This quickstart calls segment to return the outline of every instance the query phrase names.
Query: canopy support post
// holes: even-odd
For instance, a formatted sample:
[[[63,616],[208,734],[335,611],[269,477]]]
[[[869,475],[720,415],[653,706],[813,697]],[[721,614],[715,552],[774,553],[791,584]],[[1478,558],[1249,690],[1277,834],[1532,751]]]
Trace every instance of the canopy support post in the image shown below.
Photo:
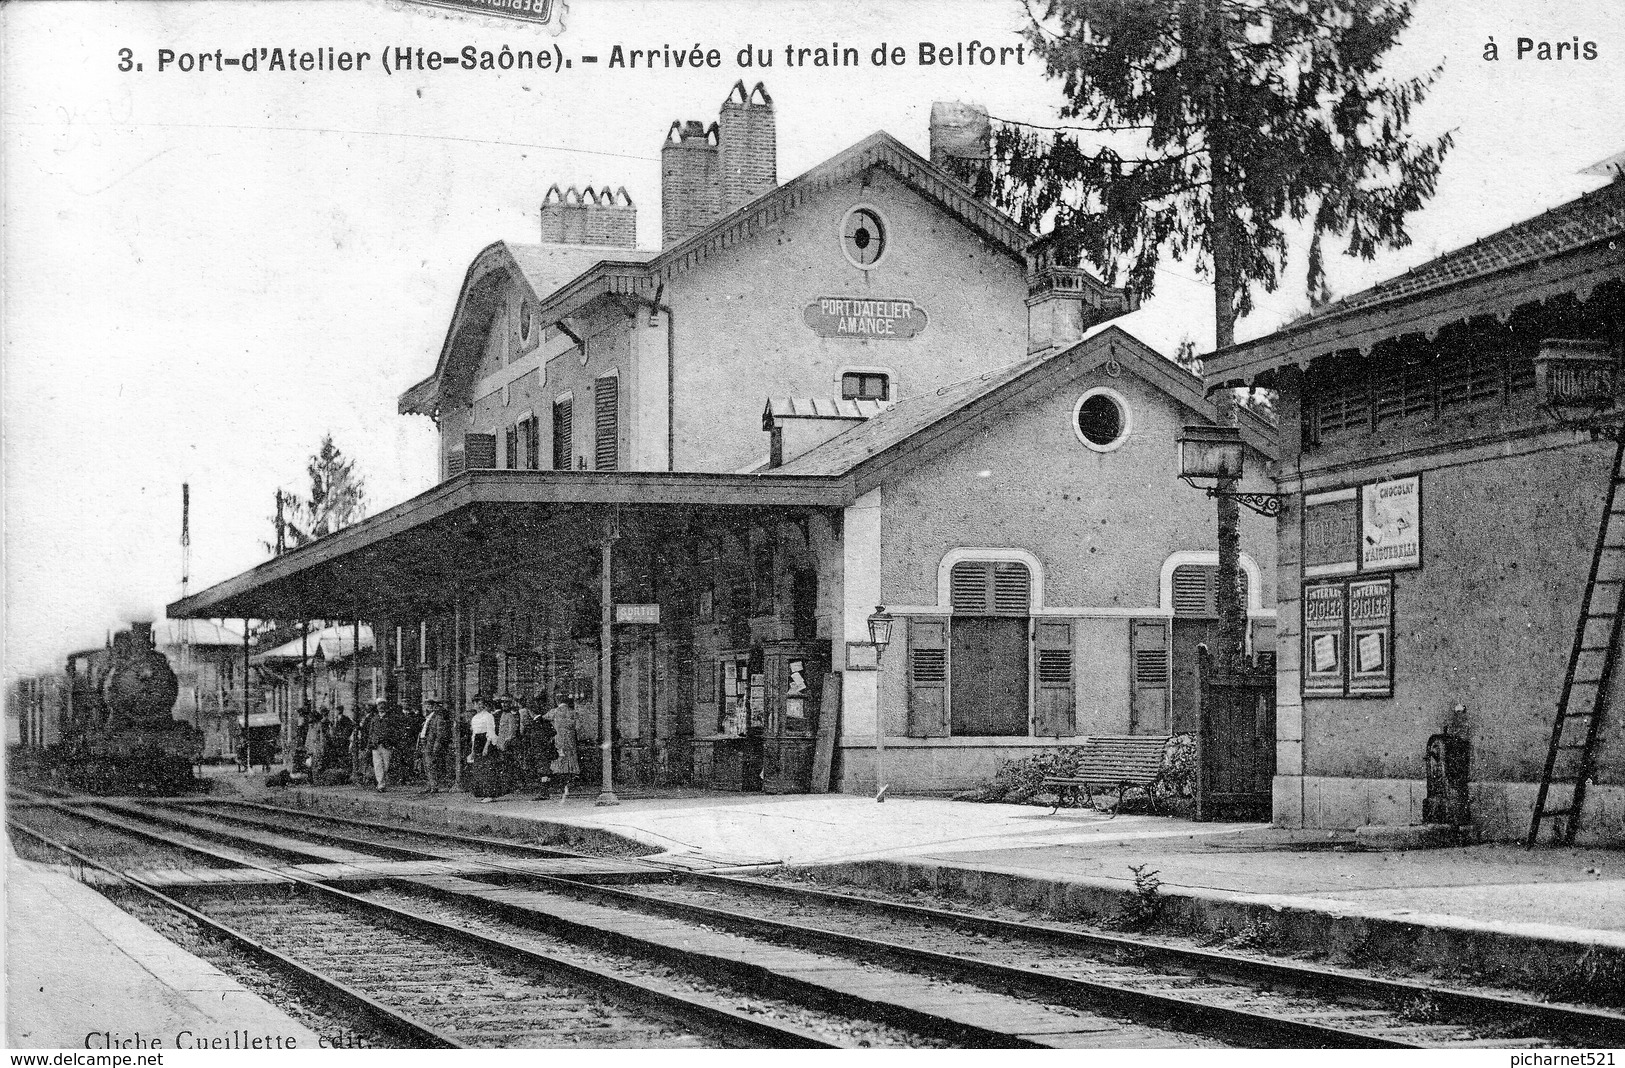
[[[455,594],[453,620],[452,666],[454,676],[451,689],[453,704],[450,727],[454,768],[454,784],[457,789],[462,789],[463,771],[463,761],[460,736],[462,720],[465,704],[463,659],[462,654],[462,628],[463,598],[460,590]]]
[[[612,590],[613,541],[619,534],[619,516],[617,508],[608,516],[601,546],[601,620],[599,670],[600,742],[602,778],[601,791],[595,804],[602,806],[619,805],[614,789],[614,751],[613,732],[614,714],[612,685],[613,629],[614,609]]]

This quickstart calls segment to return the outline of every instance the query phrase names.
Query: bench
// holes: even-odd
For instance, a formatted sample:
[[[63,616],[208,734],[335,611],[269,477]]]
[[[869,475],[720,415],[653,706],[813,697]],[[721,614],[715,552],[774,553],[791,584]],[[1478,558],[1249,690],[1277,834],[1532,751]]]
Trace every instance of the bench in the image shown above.
[[[1067,795],[1063,792],[1070,789],[1074,806],[1077,802],[1080,789],[1092,805],[1095,790],[1118,791],[1117,803],[1111,811],[1114,819],[1129,788],[1143,789],[1154,813],[1157,805],[1151,788],[1161,779],[1164,752],[1171,739],[1167,736],[1117,736],[1087,738],[1081,746],[1082,754],[1076,774],[1069,776],[1048,776],[1043,779],[1044,787],[1056,790],[1057,801],[1052,813],[1057,811]]]

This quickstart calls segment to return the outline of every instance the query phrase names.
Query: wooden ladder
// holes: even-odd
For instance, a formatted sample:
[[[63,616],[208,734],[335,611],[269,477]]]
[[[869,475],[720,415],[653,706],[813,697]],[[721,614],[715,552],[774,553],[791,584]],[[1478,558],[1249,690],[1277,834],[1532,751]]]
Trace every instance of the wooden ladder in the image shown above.
[[[1625,479],[1625,438],[1622,434],[1616,453],[1605,505],[1564,680],[1526,844],[1538,843],[1542,821],[1552,820],[1555,841],[1571,845],[1576,836],[1601,724],[1607,710],[1625,611],[1625,508],[1619,490]],[[1567,798],[1553,797],[1552,786],[1569,786]]]

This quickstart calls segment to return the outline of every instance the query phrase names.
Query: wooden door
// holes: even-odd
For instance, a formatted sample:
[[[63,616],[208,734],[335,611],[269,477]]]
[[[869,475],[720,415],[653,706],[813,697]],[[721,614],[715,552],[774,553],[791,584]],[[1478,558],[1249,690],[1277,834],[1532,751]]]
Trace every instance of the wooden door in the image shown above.
[[[1217,620],[1175,618],[1172,627],[1171,679],[1172,733],[1196,733],[1200,723],[1201,669],[1198,650],[1203,644],[1210,650],[1216,648]]]
[[[1023,617],[957,617],[951,623],[951,732],[956,736],[1007,736],[1028,734],[1028,656],[1027,619]]]
[[[1271,817],[1275,751],[1276,692],[1273,659],[1258,667],[1241,663],[1221,672],[1212,657],[1202,657],[1201,725],[1197,777],[1197,814],[1199,819],[1265,820]]]

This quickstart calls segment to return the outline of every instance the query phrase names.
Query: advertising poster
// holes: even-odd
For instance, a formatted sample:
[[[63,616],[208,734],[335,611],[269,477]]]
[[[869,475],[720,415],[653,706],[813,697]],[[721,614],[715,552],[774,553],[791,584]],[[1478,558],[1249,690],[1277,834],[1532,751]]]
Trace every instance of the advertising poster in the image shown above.
[[[1361,511],[1360,544],[1362,570],[1390,570],[1422,567],[1421,476],[1408,477],[1361,486]]]
[[[1347,600],[1350,658],[1348,688],[1350,696],[1390,696],[1393,691],[1394,666],[1392,657],[1394,606],[1394,580],[1384,576],[1348,582]]]
[[[1345,659],[1347,586],[1341,582],[1307,583],[1304,588],[1304,649],[1303,690],[1305,695],[1343,696],[1346,686]]]
[[[1358,548],[1360,537],[1360,507],[1357,489],[1349,488],[1330,492],[1306,495],[1303,510],[1303,569],[1306,576],[1312,577],[1349,573],[1357,568],[1359,559]]]

